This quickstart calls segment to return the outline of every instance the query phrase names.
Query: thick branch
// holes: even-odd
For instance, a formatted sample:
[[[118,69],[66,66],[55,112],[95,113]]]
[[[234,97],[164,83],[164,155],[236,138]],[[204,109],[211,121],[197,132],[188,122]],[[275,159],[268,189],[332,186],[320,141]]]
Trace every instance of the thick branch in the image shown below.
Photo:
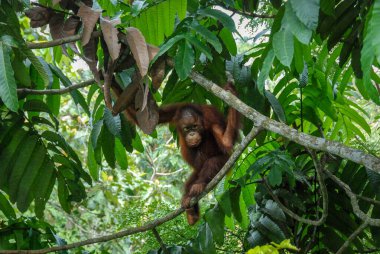
[[[91,244],[105,242],[124,237],[130,235],[147,231],[151,230],[164,223],[173,219],[179,215],[185,210],[181,207],[163,217],[154,220],[149,222],[144,225],[139,227],[135,227],[120,231],[112,234],[85,240],[65,245],[48,248],[44,249],[36,250],[0,250],[0,254],[41,254],[59,251],[72,249]],[[235,150],[221,170],[207,186],[204,192],[198,197],[193,199],[191,203],[192,205],[196,203],[200,199],[213,189],[227,173],[239,157],[240,155],[250,143],[258,134],[262,130],[259,128],[253,128],[250,132],[242,141],[240,144],[236,146]]]
[[[82,36],[82,34],[77,34],[75,35],[66,37],[59,39],[54,40],[45,42],[29,43],[27,43],[27,47],[30,49],[39,49],[48,48],[64,44],[81,40]],[[101,36],[101,31],[94,31],[92,34],[92,38],[98,37]]]
[[[95,79],[91,79],[80,83],[69,86],[64,88],[58,89],[39,90],[24,88],[17,89],[17,93],[20,95],[25,94],[46,95],[54,95],[67,93],[74,90],[85,87],[91,85],[95,83]]]
[[[235,96],[224,90],[214,83],[208,80],[199,73],[192,71],[189,76],[193,80],[207,90],[211,92],[236,109],[249,119],[253,121],[254,125],[262,127],[269,131],[279,134],[303,146],[311,149],[318,150],[334,154],[342,158],[350,160],[359,164],[363,165],[372,170],[380,173],[380,158],[373,156],[362,151],[345,146],[339,142],[331,141],[321,138],[309,135],[298,131],[288,126],[287,125],[271,119],[261,114],[257,111],[247,105]]]

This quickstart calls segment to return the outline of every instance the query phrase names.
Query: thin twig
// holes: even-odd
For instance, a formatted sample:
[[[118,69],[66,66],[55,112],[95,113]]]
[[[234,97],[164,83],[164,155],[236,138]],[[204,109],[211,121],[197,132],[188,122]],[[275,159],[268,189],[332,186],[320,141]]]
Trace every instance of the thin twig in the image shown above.
[[[169,251],[167,249],[165,244],[159,234],[157,230],[155,229],[157,228],[153,228],[152,231],[156,239],[160,245],[162,250],[164,253],[165,254],[169,254]]]
[[[368,226],[368,222],[366,221],[364,221],[347,239],[344,243],[336,253],[336,254],[340,254],[344,253],[344,252],[353,240]]]
[[[27,47],[30,49],[40,49],[53,47],[72,42],[75,42],[81,40],[82,36],[82,34],[76,34],[76,35],[65,37],[63,38],[45,42],[43,42],[27,43]],[[93,32],[91,37],[93,38],[102,36],[101,35],[101,31],[99,30]]]
[[[95,79],[91,79],[77,84],[76,84],[66,87],[59,89],[35,90],[37,89],[21,88],[16,90],[19,95],[25,94],[44,95],[54,95],[67,93],[74,90],[85,87],[91,85],[95,83]]]

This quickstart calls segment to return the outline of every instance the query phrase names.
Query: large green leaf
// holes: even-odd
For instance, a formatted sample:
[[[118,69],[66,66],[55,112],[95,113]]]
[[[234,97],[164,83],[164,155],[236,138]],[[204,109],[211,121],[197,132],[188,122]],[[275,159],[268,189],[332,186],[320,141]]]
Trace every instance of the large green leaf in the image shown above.
[[[4,43],[0,41],[0,98],[9,109],[17,113],[18,108],[17,89],[15,78],[10,59],[10,50]]]
[[[10,165],[16,160],[18,156],[17,152],[23,145],[22,141],[23,142],[25,137],[28,133],[26,131],[20,128],[18,128],[13,132],[12,133],[12,137],[9,143],[2,150],[0,156],[0,162],[1,160],[0,169],[0,176],[1,174],[0,183],[0,188],[4,190],[8,190],[8,178],[10,174]]]
[[[308,44],[311,38],[312,34],[312,30],[310,29],[299,20],[294,11],[291,4],[287,1],[285,9],[285,13],[282,22],[282,26],[285,27],[291,31],[294,36],[302,43],[304,44]]]
[[[183,80],[187,77],[190,72],[191,71],[194,64],[194,52],[190,44],[185,40],[183,40],[179,45],[177,53],[174,58],[175,64],[175,69],[180,79]]]
[[[22,146],[18,157],[13,166],[9,179],[9,192],[10,200],[14,203],[17,199],[17,195],[20,184],[20,182],[29,164],[29,161],[31,161],[31,158],[35,156],[34,151],[35,147],[37,146],[38,138],[37,136],[30,136],[23,140],[23,146]]]
[[[213,235],[209,225],[206,223],[202,225],[199,234],[199,248],[202,252],[203,253],[213,254],[216,253],[216,252],[213,239]]]
[[[104,113],[104,121],[107,127],[111,134],[117,137],[121,137],[121,120],[119,115],[113,116],[111,111],[107,108],[105,108]],[[94,143],[95,145],[97,144],[95,143]]]
[[[70,93],[75,103],[81,105],[81,106],[86,113],[90,116],[91,114],[89,110],[88,104],[87,104],[85,99],[81,93],[77,90],[74,90],[70,92]],[[53,65],[49,65],[54,74],[61,80],[62,84],[66,87],[70,87],[72,84],[70,80],[64,74],[59,68]]]
[[[219,205],[216,205],[213,209],[209,210],[205,215],[205,218],[207,222],[210,226],[215,242],[219,244],[223,244],[224,240],[224,219],[225,215],[223,211]]]
[[[125,169],[124,170],[128,168],[128,161],[126,151],[121,142],[119,139],[115,139],[115,154],[116,160],[121,169]]]
[[[266,56],[264,60],[263,65],[258,77],[257,84],[258,89],[261,94],[264,95],[265,86],[265,82],[268,77],[270,70],[271,70],[274,58],[275,55],[273,50],[270,50]]]
[[[294,51],[294,44],[293,35],[289,30],[281,28],[274,36],[272,41],[274,52],[276,56],[282,64],[288,67],[290,67],[291,62],[292,62]]]
[[[318,23],[320,2],[319,0],[290,0],[290,2],[297,16],[302,23],[307,27],[312,30],[316,29]]]
[[[29,162],[22,177],[18,188],[17,197],[17,206],[21,212],[25,212],[33,198],[34,193],[30,190],[37,176],[39,171],[44,169],[44,162],[47,155],[47,151],[42,143],[38,143],[33,154],[33,156]]]
[[[226,28],[224,28],[220,31],[219,35],[230,54],[234,56],[237,54],[237,48],[235,39],[234,39],[231,31]]]
[[[105,158],[108,164],[111,168],[115,168],[115,159],[116,161],[115,154],[115,138],[110,132],[106,126],[103,126],[101,134],[102,136],[102,151]]]
[[[187,4],[187,0],[165,0],[158,4],[153,6],[142,12],[137,17],[133,18],[130,22],[130,26],[138,28],[141,31],[145,38],[146,42],[159,46],[163,42],[165,37],[169,37],[174,31],[175,21],[177,17],[181,20],[185,18],[186,14]]]
[[[15,219],[16,217],[16,216],[15,212],[13,208],[7,199],[1,191],[0,193],[0,211],[9,219]]]
[[[380,62],[380,34],[378,33],[378,29],[380,26],[380,0],[375,0],[372,9],[372,14],[366,25],[365,36],[363,46],[361,53],[361,59],[360,59],[363,72],[363,82],[367,91],[367,93],[373,101],[380,105],[380,99],[379,92],[372,83],[371,77],[372,64],[376,56],[378,64]]]
[[[286,123],[286,118],[284,110],[281,105],[277,99],[273,94],[268,91],[265,91],[265,95],[271,105],[272,108],[274,112],[277,116],[280,121],[284,123]]]
[[[192,30],[193,29],[200,35],[205,39],[207,40],[207,42],[211,44],[219,54],[222,50],[222,46],[219,40],[216,35],[209,30],[205,27],[201,25],[197,22],[196,23],[195,19],[191,25]]]
[[[231,17],[225,13],[219,10],[207,8],[208,9],[202,9],[198,11],[199,14],[205,16],[211,17],[221,22],[225,28],[228,28],[231,32],[235,32],[236,30],[235,24]]]

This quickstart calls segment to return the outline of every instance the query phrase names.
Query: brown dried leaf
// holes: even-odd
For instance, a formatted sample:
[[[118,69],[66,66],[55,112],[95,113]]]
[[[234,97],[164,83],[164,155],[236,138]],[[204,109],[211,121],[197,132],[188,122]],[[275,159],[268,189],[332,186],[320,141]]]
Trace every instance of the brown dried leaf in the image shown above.
[[[132,105],[133,101],[138,90],[140,86],[139,84],[140,82],[140,75],[135,74],[132,79],[132,84],[131,84],[126,88],[119,95],[114,105],[113,104],[113,109],[112,111],[114,115],[116,115],[124,110],[128,107]]]
[[[100,84],[100,77],[99,72],[97,68],[97,47],[99,39],[100,38],[91,38],[89,42],[85,45],[83,46],[84,58],[94,76],[95,81],[99,84]]]
[[[75,16],[71,16],[65,21],[63,29],[63,36],[66,37],[71,36],[76,34],[81,22],[79,18]],[[70,48],[77,54],[80,54],[74,42],[70,43],[69,44]]]
[[[71,10],[75,13],[78,11],[79,7],[76,5],[74,0],[61,0],[59,3],[59,4],[62,9],[66,9]]]
[[[136,117],[138,125],[144,133],[149,134],[151,134],[157,125],[158,123],[159,118],[158,107],[155,101],[149,92],[147,93],[146,94],[146,89],[140,86],[135,98],[135,107],[137,111],[136,113]],[[144,108],[143,106],[145,100],[146,105]]]
[[[53,0],[52,2],[53,6],[61,2],[61,0]]]
[[[60,39],[64,37],[63,35],[64,19],[64,14],[60,13],[54,13],[49,22],[49,26],[51,35],[54,40],[56,39]]]
[[[25,15],[31,19],[31,20],[30,24],[32,28],[35,28],[43,26],[49,23],[49,21],[54,13],[50,10],[46,8],[40,7],[34,7],[25,11]]]
[[[127,34],[126,35],[128,44],[136,61],[136,63],[140,71],[141,76],[144,77],[147,73],[149,65],[149,54],[146,42],[144,37],[140,31],[136,28],[132,27],[129,27],[125,30],[127,30]]]
[[[118,58],[120,53],[121,45],[118,40],[118,30],[114,27],[119,24],[120,24],[120,19],[117,19],[109,20],[109,18],[101,18],[100,20],[101,30],[102,28],[103,37],[106,43],[111,57],[114,61]]]
[[[148,53],[149,57],[149,61],[151,61],[155,56],[158,52],[160,48],[150,44],[147,44]]]
[[[157,60],[152,66],[150,70],[150,75],[152,79],[152,83],[154,88],[157,89],[161,86],[161,84],[165,77],[166,62],[164,57],[161,57],[157,59]]]
[[[90,41],[91,35],[99,18],[101,14],[101,10],[95,10],[85,5],[82,5],[79,9],[77,16],[81,17],[83,24],[83,31],[82,44],[83,46],[87,44]]]

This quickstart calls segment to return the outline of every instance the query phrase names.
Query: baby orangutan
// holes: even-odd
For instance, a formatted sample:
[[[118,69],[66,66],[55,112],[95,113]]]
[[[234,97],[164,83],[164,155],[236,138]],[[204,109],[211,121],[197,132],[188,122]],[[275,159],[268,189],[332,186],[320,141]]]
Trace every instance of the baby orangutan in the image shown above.
[[[186,210],[188,223],[191,225],[195,224],[199,219],[200,215],[199,207],[198,203],[191,207],[190,202],[192,198],[197,196],[202,193],[207,185],[221,169],[228,159],[238,135],[239,121],[239,114],[234,108],[230,108],[226,119],[213,105],[200,105],[189,103],[182,103],[178,104],[173,104],[159,108],[159,123],[169,123],[176,126],[179,137],[179,141],[183,158],[194,170],[185,184],[184,193],[182,200],[182,205]],[[224,89],[236,95],[236,91],[232,83],[228,82],[225,86]]]

